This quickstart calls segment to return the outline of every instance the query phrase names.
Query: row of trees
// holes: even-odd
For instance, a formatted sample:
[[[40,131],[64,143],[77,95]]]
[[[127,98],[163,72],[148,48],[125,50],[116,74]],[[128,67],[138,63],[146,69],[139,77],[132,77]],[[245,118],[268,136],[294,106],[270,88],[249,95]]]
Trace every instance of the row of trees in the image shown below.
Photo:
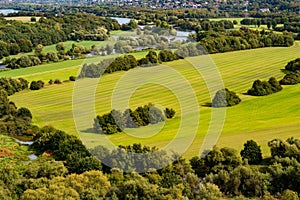
[[[133,56],[131,55],[126,55],[122,57],[119,57],[115,59],[106,59],[102,61],[97,64],[92,63],[92,64],[84,64],[78,77],[79,78],[99,78],[102,74],[107,73],[112,73],[116,71],[127,71],[138,66],[142,67],[155,65],[161,63],[162,61],[164,62],[171,61],[179,59],[179,56],[168,50],[164,50],[159,52],[159,54],[152,50],[150,50],[146,57],[139,60],[135,60],[137,59]]]
[[[26,80],[22,78],[15,79],[9,78],[0,78],[0,90],[5,90],[5,91],[9,97],[10,96],[17,92],[27,89],[28,87],[29,82]]]
[[[277,46],[281,46],[288,47],[294,45],[294,40],[292,35],[286,34],[278,34],[270,32],[260,31],[256,31],[249,29],[243,26],[240,30],[236,31],[237,30],[227,32],[223,34],[219,32],[197,32],[197,39],[202,47],[206,49],[208,53],[217,53],[238,50],[250,49],[257,48]]]
[[[211,30],[218,31],[223,31],[226,29],[232,29],[234,28],[234,24],[232,21],[228,20],[211,21],[207,19],[203,20],[204,19],[180,19],[175,22],[175,26],[180,28],[181,29],[186,30],[205,31]]]
[[[118,132],[122,132],[126,128],[137,128],[141,126],[146,126],[150,124],[156,124],[165,121],[165,118],[172,118],[175,114],[175,110],[167,108],[164,115],[160,109],[156,108],[153,104],[149,103],[150,104],[138,107],[134,110],[128,109],[123,112],[123,113],[117,110],[113,110],[109,113],[101,116],[97,116],[94,121],[94,131],[97,133],[109,134],[113,134]]]
[[[14,103],[14,102],[9,101],[8,96],[8,94],[5,89],[1,89],[0,92],[0,132],[3,134],[11,135],[13,136],[28,135],[32,136],[33,133],[34,135],[35,127],[31,126],[31,122],[32,116],[30,111],[26,108],[20,108],[18,109]]]
[[[269,199],[298,199],[299,186],[299,177],[294,175],[299,173],[300,140],[291,138],[286,141],[275,139],[268,143],[271,153],[271,158],[263,160],[260,146],[253,140],[247,141],[241,151],[226,147],[220,148],[214,147],[209,153],[202,157],[194,157],[187,161],[175,154],[170,156],[163,150],[138,144],[126,146],[120,146],[113,150],[109,150],[102,146],[98,146],[92,149],[90,154],[78,139],[50,127],[45,127],[38,132],[33,148],[39,153],[46,152],[53,154],[52,158],[40,158],[24,167],[19,175],[13,168],[5,168],[0,170],[0,182],[11,184],[3,185],[0,194],[6,197],[13,195],[22,199],[51,198],[58,198],[65,195],[80,199],[88,198],[137,199],[162,199],[166,198],[173,199],[183,198],[196,199],[217,199],[228,198],[237,199],[242,197]],[[150,169],[141,175],[136,173],[140,169]],[[91,154],[100,159],[102,163],[90,156]],[[121,168],[130,172],[125,172]]]

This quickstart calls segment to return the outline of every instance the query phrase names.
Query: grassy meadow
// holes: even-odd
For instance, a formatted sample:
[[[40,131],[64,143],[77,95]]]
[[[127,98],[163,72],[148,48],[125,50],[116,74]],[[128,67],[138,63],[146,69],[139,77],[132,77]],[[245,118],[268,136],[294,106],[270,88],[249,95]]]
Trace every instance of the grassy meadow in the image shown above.
[[[209,125],[212,114],[212,109],[203,105],[211,101],[205,79],[199,73],[187,60],[179,60],[159,66],[144,68],[138,68],[125,72],[117,72],[113,74],[104,75],[99,81],[94,79],[85,79],[72,82],[49,86],[37,91],[24,91],[11,96],[10,99],[15,102],[18,107],[28,107],[33,113],[33,122],[40,126],[51,125],[70,134],[79,135],[85,144],[91,147],[111,141],[114,145],[138,143],[163,148],[175,137],[187,142],[193,141],[184,155],[188,158],[198,154]],[[261,145],[265,156],[270,155],[266,143],[271,139],[278,138],[298,137],[300,130],[300,116],[297,112],[300,108],[300,85],[284,87],[283,91],[269,96],[261,97],[252,97],[243,94],[250,88],[254,80],[258,79],[265,80],[272,76],[278,79],[282,78],[283,74],[280,70],[285,66],[287,62],[300,56],[300,46],[298,42],[292,47],[288,48],[280,47],[239,51],[209,55],[218,68],[225,86],[239,94],[243,101],[240,105],[227,109],[224,126],[217,144],[219,146],[226,146],[241,149],[246,140],[253,139]],[[114,108],[121,109],[125,99],[128,98],[130,107],[134,108],[151,102],[166,107],[174,108],[177,112],[175,118],[167,121],[163,124],[159,124],[131,130],[125,130],[127,134],[123,133],[107,136],[92,133],[90,129],[92,127],[94,114],[103,114],[109,112],[112,108],[112,101]],[[76,75],[79,71],[79,61],[67,61],[57,64],[51,64],[37,67],[1,72],[0,76],[23,77],[29,80],[47,80],[60,77],[63,81],[68,79],[69,75]],[[190,60],[209,70],[213,66],[212,62],[204,60],[200,57],[195,57]],[[135,88],[135,83],[142,83],[141,80],[150,81],[145,84]],[[183,132],[177,134],[183,120],[185,124]],[[179,74],[179,78],[169,74],[168,69]],[[113,96],[118,89],[124,87],[119,96]],[[76,131],[73,113],[77,118],[76,126],[80,133]],[[93,95],[93,100],[86,98],[87,94]],[[192,105],[194,96],[198,105]],[[129,91],[133,92],[127,98],[126,96]],[[196,131],[196,135],[193,139],[193,131]],[[72,104],[77,105],[72,111]],[[160,85],[161,81],[167,85]],[[95,105],[95,113],[92,112]],[[191,87],[184,86],[185,83]]]

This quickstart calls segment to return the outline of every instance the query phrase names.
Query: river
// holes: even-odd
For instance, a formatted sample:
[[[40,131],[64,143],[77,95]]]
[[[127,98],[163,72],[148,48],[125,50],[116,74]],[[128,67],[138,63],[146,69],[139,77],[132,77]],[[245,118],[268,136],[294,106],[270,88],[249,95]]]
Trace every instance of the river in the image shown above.
[[[14,13],[18,12],[18,10],[10,9],[0,9],[0,14],[2,14],[6,15],[10,13]]]
[[[129,23],[131,19],[129,18],[114,17],[109,17],[116,20],[117,20],[120,25]]]

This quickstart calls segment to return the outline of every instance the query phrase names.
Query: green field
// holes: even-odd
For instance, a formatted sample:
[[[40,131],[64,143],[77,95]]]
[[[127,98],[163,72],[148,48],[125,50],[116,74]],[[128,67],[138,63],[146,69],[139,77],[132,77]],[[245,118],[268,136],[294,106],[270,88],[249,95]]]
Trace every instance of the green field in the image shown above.
[[[209,18],[210,21],[215,21],[228,20],[233,22],[235,19],[238,23],[239,25],[240,23],[243,19],[246,19],[242,17],[240,18]]]
[[[266,144],[270,139],[277,138],[299,137],[300,127],[300,116],[298,112],[300,108],[300,85],[286,87],[279,93],[264,97],[253,97],[241,94],[248,90],[255,79],[267,79],[272,76],[283,78],[281,70],[287,62],[300,56],[300,46],[297,42],[293,47],[287,48],[280,47],[231,52],[211,55],[212,60],[218,68],[226,87],[238,93],[243,101],[240,105],[227,109],[226,119],[221,136],[218,141],[218,146],[226,146],[241,149],[245,140],[254,139],[261,145],[265,156],[270,155]],[[78,95],[81,107],[76,108],[75,113],[79,110],[86,111],[79,118],[83,120],[76,124],[83,141],[90,147],[103,143],[105,136],[92,133],[88,129],[92,127],[93,121],[87,114],[91,112],[93,107],[83,94],[94,92],[94,84],[98,84],[95,95],[95,108],[97,114],[103,114],[111,111],[112,90],[118,88],[115,84],[125,76],[132,74],[124,85],[129,88],[133,86],[134,81],[145,79],[150,76],[154,80],[163,80],[175,84],[177,80],[165,73],[166,66],[157,66],[148,68],[138,68],[125,72],[119,72],[109,75],[104,75],[99,83],[91,78],[47,87],[38,91],[24,91],[9,97],[18,106],[28,107],[32,111],[34,123],[41,126],[50,125],[74,135],[78,134],[76,130],[72,112],[72,97],[74,84],[82,90],[82,96]],[[115,144],[124,144],[140,143],[163,148],[173,139],[177,132],[182,118],[191,123],[185,130],[185,134],[180,136],[183,141],[191,139],[194,126],[192,120],[199,116],[199,111],[193,106],[181,113],[181,103],[176,96],[177,94],[153,82],[136,88],[130,99],[130,107],[134,108],[149,102],[176,109],[177,113],[175,118],[166,122],[162,129],[161,124],[130,130],[128,133],[137,137],[122,133],[106,137]],[[191,86],[197,97],[197,104],[200,108],[199,125],[196,136],[185,155],[189,157],[199,154],[199,150],[210,122],[212,108],[202,106],[210,101],[210,99],[204,78],[186,60],[163,63],[182,75]],[[41,79],[48,80],[53,77],[73,75],[77,74],[79,67],[72,67],[73,64],[69,63],[69,67],[53,67],[49,73],[46,69],[42,73],[31,68],[23,69],[22,73],[18,70],[0,73],[0,77],[4,75],[16,77],[25,75],[30,80],[36,80]],[[178,94],[186,97],[183,101],[188,104],[193,100],[189,98],[188,90],[182,89]],[[193,58],[196,63],[207,65],[200,57]],[[119,97],[114,101],[118,107],[124,97]],[[160,132],[151,137],[147,138],[147,133],[154,133],[161,128]],[[181,84],[178,79],[179,90]],[[143,73],[144,77],[138,74]]]

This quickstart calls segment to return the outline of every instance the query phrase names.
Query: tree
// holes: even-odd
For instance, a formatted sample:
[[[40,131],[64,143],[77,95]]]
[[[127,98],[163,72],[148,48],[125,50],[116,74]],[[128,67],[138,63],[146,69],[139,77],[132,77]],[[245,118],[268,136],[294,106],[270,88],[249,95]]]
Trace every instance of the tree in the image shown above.
[[[108,55],[112,54],[114,49],[114,46],[111,44],[107,44],[106,46],[106,50],[105,48],[107,55]]]
[[[56,45],[56,49],[58,52],[58,54],[64,55],[66,50],[66,49],[63,42],[61,42]]]
[[[71,81],[76,81],[76,77],[74,76],[70,76],[69,79]]]
[[[241,100],[236,94],[236,93],[231,91],[226,88],[224,89],[218,90],[212,102],[212,107],[224,107],[233,106],[238,104],[242,101]]]
[[[169,119],[173,118],[176,112],[174,109],[170,108],[166,108],[165,110],[165,114],[168,119]]]
[[[139,27],[136,32],[138,34],[136,35],[141,35],[142,33],[141,29]]]
[[[4,57],[9,56],[9,46],[6,42],[0,41],[0,59],[2,59]]]
[[[260,164],[262,160],[262,156],[261,149],[256,142],[252,140],[248,140],[244,145],[244,148],[240,153],[243,159],[247,159],[249,164]]]
[[[27,118],[31,120],[32,119],[32,115],[29,109],[22,107],[18,109],[17,113],[17,117],[23,118]]]
[[[129,26],[131,30],[137,29],[138,27],[138,25],[135,19],[131,19],[129,23],[128,22],[128,26]]]
[[[40,44],[36,46],[35,50],[35,54],[37,57],[41,57],[44,56],[44,51],[43,53],[44,46],[41,44]]]
[[[269,20],[267,23],[267,28],[270,29],[271,27],[271,22]]]
[[[149,51],[149,52],[146,56],[146,57],[149,61],[150,63],[155,64],[159,63],[158,57],[156,52],[154,51]]]
[[[38,81],[32,81],[30,85],[30,90],[38,90],[44,87],[44,82],[40,80]]]
[[[282,193],[282,194],[280,199],[283,200],[299,200],[298,193],[288,189],[286,190]]]
[[[28,52],[31,52],[32,50],[33,45],[31,41],[27,39],[19,39],[18,43],[20,48],[21,52],[26,52],[24,53]]]
[[[216,200],[221,199],[223,195],[218,186],[214,184],[210,183],[204,183],[206,184],[202,184],[199,191],[199,197],[200,195],[202,199]]]
[[[21,50],[19,45],[16,43],[14,43],[10,45],[10,55],[15,55],[19,53],[20,53]]]

